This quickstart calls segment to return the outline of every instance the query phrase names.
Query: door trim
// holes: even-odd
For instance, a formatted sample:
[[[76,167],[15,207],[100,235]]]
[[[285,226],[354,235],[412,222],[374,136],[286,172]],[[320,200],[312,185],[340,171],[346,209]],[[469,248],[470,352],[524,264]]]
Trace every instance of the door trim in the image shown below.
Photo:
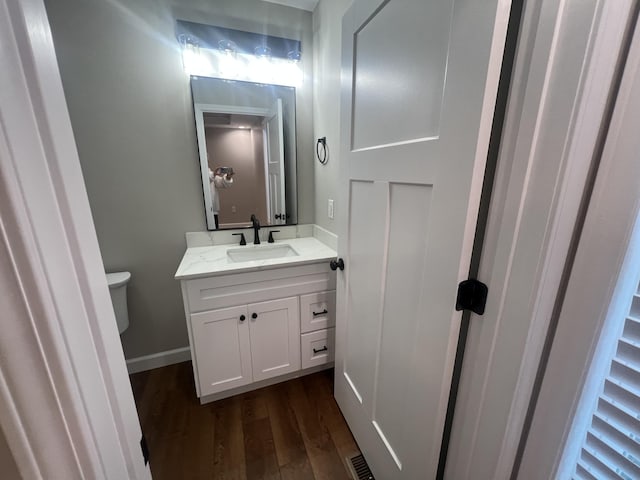
[[[0,343],[3,359],[0,365],[0,425],[21,475],[26,478],[116,478],[151,479],[149,467],[145,465],[140,445],[141,431],[132,393],[73,135],[43,0],[0,0],[0,56],[3,67],[0,80],[0,256],[3,266],[0,270],[1,296],[4,311]]]
[[[502,137],[505,126],[505,117],[507,109],[517,49],[517,43],[524,7],[522,2],[511,3],[499,81],[490,137],[479,208],[468,276],[469,279],[477,279],[479,266],[487,227],[486,221],[490,207]],[[449,396],[436,478],[443,479],[446,463],[462,369],[466,344],[472,311],[464,311],[462,316],[455,359],[453,368],[452,383]]]
[[[572,248],[572,240],[593,158],[601,131],[601,120],[609,102],[609,92],[617,67],[617,56],[610,53],[620,51],[632,1],[608,2],[600,0],[536,0],[526,2],[503,137],[478,278],[489,286],[487,309],[482,319],[472,314],[444,478],[460,480],[475,478],[510,478],[547,331],[565,271],[565,262]]]
[[[518,475],[525,479],[537,474],[541,478],[570,478],[575,464],[562,462],[565,448],[570,448],[576,459],[582,444],[581,440],[565,445],[574,426],[574,419],[585,418],[587,422],[579,422],[577,431],[584,439],[595,402],[581,403],[583,386],[593,392],[601,390],[602,377],[596,374],[594,379],[591,364],[601,358],[607,371],[612,350],[610,345],[599,345],[604,325],[611,320],[618,321],[627,311],[619,312],[628,301],[630,290],[635,291],[640,263],[640,249],[629,250],[629,246],[638,244],[640,240],[640,223],[637,218],[640,207],[640,166],[637,159],[638,145],[637,126],[640,119],[640,35],[639,24],[636,19],[633,42],[626,63],[624,73],[590,199],[575,258],[557,322],[545,370],[551,374],[543,376],[532,419]],[[620,279],[633,287],[620,290]]]
[[[263,108],[249,107],[221,104],[194,103],[194,113],[200,170],[203,189],[203,196],[205,215],[208,230],[213,231],[218,230],[215,225],[215,219],[210,207],[212,206],[211,190],[209,186],[209,178],[208,155],[204,119],[204,113],[221,113],[247,115],[253,115],[266,118],[270,110]],[[266,148],[265,137],[263,137],[263,146],[266,156]],[[268,181],[265,180],[268,194]],[[265,155],[265,166],[267,159]]]

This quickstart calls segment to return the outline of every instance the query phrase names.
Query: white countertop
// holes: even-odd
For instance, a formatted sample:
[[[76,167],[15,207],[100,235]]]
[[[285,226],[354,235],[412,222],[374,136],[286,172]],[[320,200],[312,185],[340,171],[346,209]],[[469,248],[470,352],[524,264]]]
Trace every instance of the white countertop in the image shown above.
[[[258,246],[251,244],[241,248],[238,244],[230,244],[210,246],[193,247],[187,248],[174,278],[181,280],[194,278],[275,268],[322,262],[336,257],[336,251],[313,237],[305,237],[280,240],[270,244],[266,242]],[[226,253],[230,249],[246,248],[248,249],[273,246],[287,244],[296,251],[298,256],[287,257],[238,262],[231,261]]]

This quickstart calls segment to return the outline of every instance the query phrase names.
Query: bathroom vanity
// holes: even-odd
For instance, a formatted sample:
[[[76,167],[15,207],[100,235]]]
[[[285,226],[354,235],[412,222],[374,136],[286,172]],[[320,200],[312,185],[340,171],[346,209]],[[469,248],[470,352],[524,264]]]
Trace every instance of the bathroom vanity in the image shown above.
[[[230,244],[188,247],[175,276],[181,283],[197,396],[205,403],[330,367],[334,358],[335,294],[335,273],[330,270],[329,261],[337,256],[335,250],[313,237],[287,239],[259,245]]]

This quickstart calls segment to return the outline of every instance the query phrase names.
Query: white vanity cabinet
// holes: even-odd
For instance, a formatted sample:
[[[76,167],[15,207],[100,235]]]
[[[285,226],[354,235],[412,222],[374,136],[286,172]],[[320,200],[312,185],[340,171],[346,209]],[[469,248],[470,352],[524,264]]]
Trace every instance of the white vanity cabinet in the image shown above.
[[[298,297],[287,298],[269,301],[248,305],[252,372],[254,381],[259,381],[300,370],[300,357],[299,338],[300,334]]]
[[[303,374],[332,366],[334,352],[335,274],[329,268],[328,262],[267,269],[251,272],[233,273],[181,280],[197,394],[204,403]]]
[[[242,306],[192,314],[190,320],[193,337],[192,351],[202,366],[196,379],[203,395],[207,395],[252,383],[252,371],[249,326],[246,320],[247,314],[247,306]]]
[[[191,319],[191,326],[193,334],[193,349],[199,365],[197,380],[200,386],[202,396],[208,395],[299,370],[300,364],[298,297],[288,298],[192,314]]]

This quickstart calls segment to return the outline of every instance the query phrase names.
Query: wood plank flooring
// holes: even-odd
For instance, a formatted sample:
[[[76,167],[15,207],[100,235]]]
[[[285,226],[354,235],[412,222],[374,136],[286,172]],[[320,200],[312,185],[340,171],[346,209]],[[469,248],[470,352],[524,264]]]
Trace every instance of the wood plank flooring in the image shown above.
[[[203,479],[248,480],[268,479],[289,480],[331,480],[350,479],[345,464],[345,458],[358,452],[358,448],[333,398],[333,370],[328,370],[201,406],[196,396],[190,361],[130,376],[139,416],[149,446],[151,470],[154,480]]]

